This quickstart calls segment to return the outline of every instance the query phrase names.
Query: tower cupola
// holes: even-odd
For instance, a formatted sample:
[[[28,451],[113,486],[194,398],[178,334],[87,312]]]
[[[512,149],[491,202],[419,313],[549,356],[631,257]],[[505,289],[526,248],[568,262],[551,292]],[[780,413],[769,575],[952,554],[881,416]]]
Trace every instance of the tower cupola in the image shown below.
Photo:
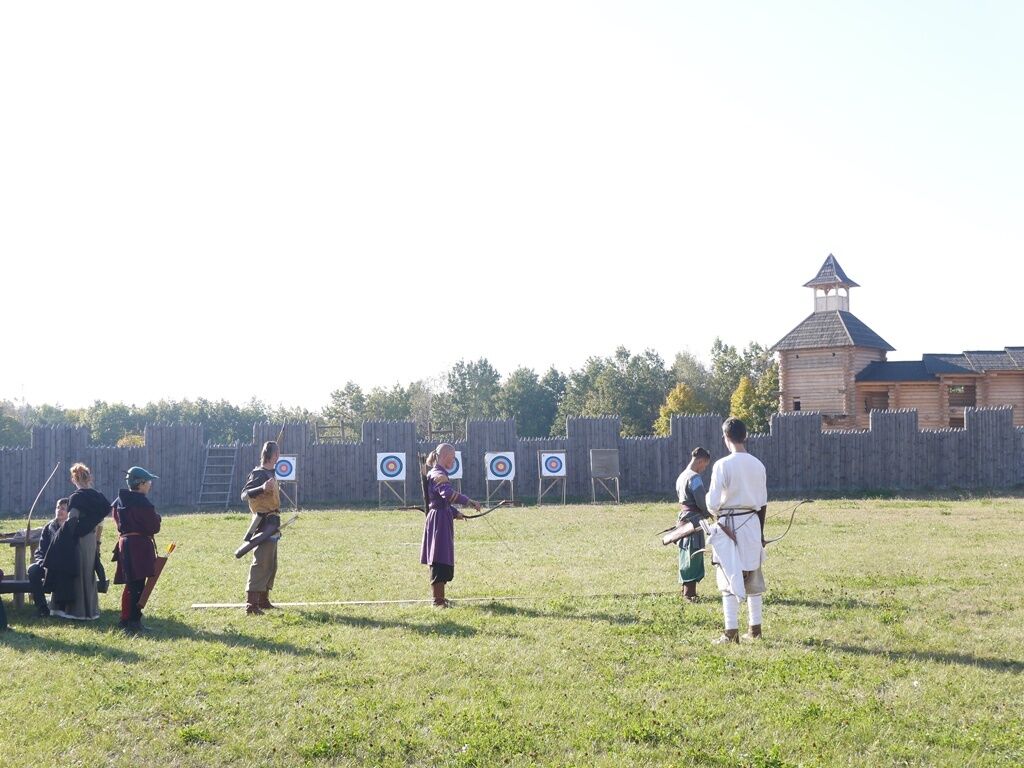
[[[812,280],[804,284],[804,287],[813,288],[815,296],[814,312],[844,311],[849,313],[849,288],[860,286],[847,276],[833,254],[829,254],[816,275]]]

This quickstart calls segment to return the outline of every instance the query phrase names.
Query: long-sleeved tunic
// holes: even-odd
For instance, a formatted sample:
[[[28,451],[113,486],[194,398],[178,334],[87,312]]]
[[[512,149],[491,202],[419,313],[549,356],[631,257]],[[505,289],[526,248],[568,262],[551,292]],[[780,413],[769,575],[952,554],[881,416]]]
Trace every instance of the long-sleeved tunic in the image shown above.
[[[454,490],[446,472],[442,468],[434,466],[428,474],[428,507],[421,549],[421,563],[455,565],[454,540],[454,517],[456,510],[454,505],[463,505],[469,502],[468,497]]]

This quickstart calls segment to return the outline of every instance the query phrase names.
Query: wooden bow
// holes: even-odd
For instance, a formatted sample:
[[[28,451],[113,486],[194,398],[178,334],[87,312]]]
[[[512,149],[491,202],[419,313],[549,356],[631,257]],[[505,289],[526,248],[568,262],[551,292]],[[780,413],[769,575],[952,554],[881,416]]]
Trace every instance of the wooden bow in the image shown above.
[[[40,489],[31,506],[28,515],[28,519],[26,524],[25,541],[26,546],[30,546],[31,519],[35,508],[47,487],[60,467],[61,462],[57,462],[53,470]]]

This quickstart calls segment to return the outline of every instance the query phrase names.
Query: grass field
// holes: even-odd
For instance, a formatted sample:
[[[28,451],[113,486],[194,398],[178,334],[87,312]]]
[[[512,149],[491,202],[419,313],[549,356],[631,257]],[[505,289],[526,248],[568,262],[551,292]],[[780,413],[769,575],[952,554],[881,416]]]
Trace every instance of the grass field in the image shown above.
[[[241,513],[167,516],[159,543],[179,543],[147,611],[148,637],[128,638],[116,632],[115,593],[100,598],[105,616],[88,626],[33,618],[30,608],[15,612],[4,596],[14,631],[0,635],[0,766],[423,765],[454,766],[822,765],[1003,766],[1024,764],[1024,503],[1019,498],[966,501],[830,501],[802,507],[790,535],[769,548],[764,642],[736,647],[710,646],[721,627],[721,610],[709,568],[701,604],[681,606],[675,581],[675,549],[660,547],[653,534],[674,520],[673,504],[520,508],[457,524],[457,574],[449,597],[495,597],[442,612],[420,604],[286,608],[263,617],[245,617],[241,610],[194,610],[192,602],[239,602],[248,565],[230,556],[248,522]],[[318,511],[305,514],[282,541],[275,601],[383,600],[428,597],[425,568],[417,564],[422,517],[418,512]],[[784,529],[781,501],[770,508],[769,536]],[[0,568],[12,570],[11,553],[4,551]]]

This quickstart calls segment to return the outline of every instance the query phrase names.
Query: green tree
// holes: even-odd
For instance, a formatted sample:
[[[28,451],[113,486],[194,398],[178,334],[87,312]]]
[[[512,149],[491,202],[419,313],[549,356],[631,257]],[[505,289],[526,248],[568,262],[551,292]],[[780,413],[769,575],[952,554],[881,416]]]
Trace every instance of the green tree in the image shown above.
[[[746,362],[735,346],[726,344],[721,339],[716,337],[711,348],[711,364],[708,377],[707,391],[709,398],[709,409],[714,413],[725,416],[729,414],[731,397],[742,377],[748,370]]]
[[[498,397],[498,412],[501,417],[516,419],[518,435],[528,437],[548,436],[557,411],[559,393],[541,382],[533,370],[526,368],[519,368],[507,377],[501,387]]]
[[[645,435],[650,433],[658,416],[660,406],[672,385],[672,376],[657,353],[649,349],[638,355],[632,355],[626,347],[619,347],[610,358],[590,358],[582,371],[570,373],[565,395],[560,403],[557,422],[564,431],[565,418],[571,415],[619,415],[622,420],[623,435]]]
[[[330,393],[330,400],[328,404],[322,411],[323,417],[328,421],[357,426],[364,420],[366,409],[366,397],[359,385],[350,380],[340,389],[336,389]]]
[[[2,401],[0,405],[0,447],[27,447],[31,441],[31,434],[30,429],[19,421],[7,408],[7,401]]]
[[[701,413],[704,406],[691,387],[686,382],[680,382],[669,392],[664,403],[659,410],[659,416],[654,425],[655,434],[665,436],[669,435],[671,430],[671,420],[673,416]]]
[[[754,431],[766,433],[770,430],[771,418],[779,410],[779,369],[777,361],[773,359],[766,370],[762,373],[755,387],[753,414]]]
[[[498,416],[498,395],[500,391],[500,373],[484,358],[470,362],[460,360],[449,369],[447,379],[447,392],[450,397],[452,416],[458,428],[464,428],[465,422],[472,419],[492,418]]]
[[[374,387],[366,397],[365,416],[366,420],[382,420],[399,421],[411,419],[411,406],[407,390],[397,383],[392,388],[386,389],[382,387]]]
[[[691,413],[706,413],[713,412],[712,399],[709,388],[710,382],[710,373],[701,361],[689,351],[683,351],[676,354],[671,370],[674,380],[678,383],[686,384],[692,393],[693,400]]]
[[[747,426],[750,432],[757,431],[754,427],[755,387],[750,378],[746,375],[742,375],[738,384],[731,397],[729,415],[741,419]]]

